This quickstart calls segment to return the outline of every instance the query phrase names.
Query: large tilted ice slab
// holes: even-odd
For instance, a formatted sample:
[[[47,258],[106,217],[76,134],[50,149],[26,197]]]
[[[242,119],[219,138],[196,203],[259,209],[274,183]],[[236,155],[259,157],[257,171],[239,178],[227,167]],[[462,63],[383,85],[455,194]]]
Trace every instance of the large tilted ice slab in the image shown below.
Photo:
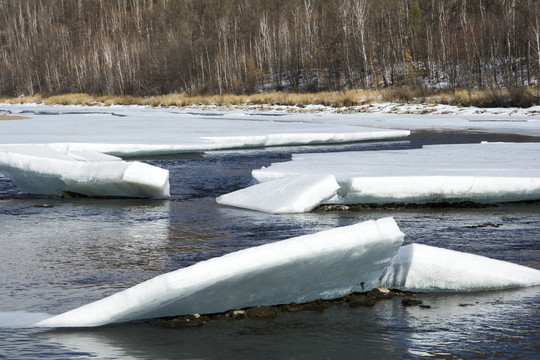
[[[299,213],[306,212],[311,210],[334,195],[339,188],[339,186],[334,176],[330,175],[305,174],[305,175],[294,176],[275,180],[271,182],[262,183],[218,197],[216,201],[221,204],[233,206],[271,213]]]
[[[425,292],[467,292],[506,289],[540,285],[540,270],[472,254],[418,244],[411,244],[401,248],[398,253],[392,261],[392,265],[386,270],[382,278],[381,285],[391,288],[398,288],[402,290]]]
[[[335,196],[326,202],[337,204],[372,203],[411,203],[472,201],[486,203],[540,199],[540,143],[483,143],[479,144],[425,146],[421,149],[309,154],[294,154],[292,161],[273,164],[269,167],[252,171],[253,177],[259,182],[269,182],[273,180],[308,174],[330,174],[335,176],[340,187]]]
[[[65,191],[91,196],[157,197],[169,196],[169,184],[168,171],[163,169],[140,162],[128,162],[116,157],[87,150],[63,150],[55,149],[45,145],[7,145],[0,147],[0,172],[8,176],[16,186],[26,193],[49,195],[60,195]]]
[[[370,221],[246,249],[198,263],[192,266],[159,276],[103,299],[39,322],[36,326],[53,327],[76,327],[97,326],[140,319],[199,313],[213,313],[259,305],[272,305],[293,302],[301,303],[319,298],[333,298],[345,295],[355,290],[360,290],[363,282],[368,289],[377,285],[378,280],[383,272],[390,264],[402,243],[404,235],[391,217],[374,221]]]

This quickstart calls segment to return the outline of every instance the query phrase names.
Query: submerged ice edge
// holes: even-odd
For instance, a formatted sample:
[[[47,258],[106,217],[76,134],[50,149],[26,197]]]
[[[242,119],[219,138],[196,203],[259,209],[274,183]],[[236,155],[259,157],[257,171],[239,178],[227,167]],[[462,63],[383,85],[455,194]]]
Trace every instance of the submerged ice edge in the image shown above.
[[[46,313],[31,312],[23,310],[9,311],[4,311],[0,310],[0,329],[11,329],[26,328],[35,327],[35,324],[48,318],[52,317],[53,315]]]

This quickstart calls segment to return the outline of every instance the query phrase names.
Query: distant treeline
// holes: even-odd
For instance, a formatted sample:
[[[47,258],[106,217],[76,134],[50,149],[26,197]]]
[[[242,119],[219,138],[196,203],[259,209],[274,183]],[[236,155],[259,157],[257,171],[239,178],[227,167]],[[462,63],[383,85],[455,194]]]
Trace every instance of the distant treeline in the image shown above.
[[[224,0],[0,0],[0,96],[71,93],[153,95],[180,92],[194,94],[251,93],[261,91],[283,91],[314,92],[345,89],[418,88],[474,89],[525,88],[536,84],[540,77],[540,0]]]

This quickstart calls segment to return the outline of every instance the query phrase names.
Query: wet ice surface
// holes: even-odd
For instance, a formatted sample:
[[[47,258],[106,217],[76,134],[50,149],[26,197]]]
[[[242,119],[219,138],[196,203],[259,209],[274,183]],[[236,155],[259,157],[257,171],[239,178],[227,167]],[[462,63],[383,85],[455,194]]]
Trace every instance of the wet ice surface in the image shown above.
[[[485,142],[477,144],[432,145],[410,150],[364,151],[316,154],[293,154],[292,161],[275,163],[268,167],[253,170],[252,175],[259,184],[228,194],[217,199],[222,204],[274,213],[293,213],[310,211],[320,204],[368,204],[449,202],[472,201],[482,203],[535,200],[540,199],[540,171],[537,167],[540,151],[539,143],[502,143]]]
[[[0,247],[0,310],[22,310],[34,313],[59,313],[101,298],[160,274],[243,248],[371,219],[393,216],[406,236],[405,243],[415,242],[483,255],[540,269],[540,220],[538,204],[524,205],[504,205],[479,209],[410,209],[402,211],[320,212],[282,216],[218,206],[213,197],[250,185],[250,170],[281,160],[290,160],[291,149],[284,148],[267,151],[257,150],[233,153],[214,153],[186,158],[149,161],[170,170],[172,200],[53,199],[21,197],[7,180],[0,178]],[[432,309],[404,308],[399,301],[382,302],[371,308],[333,307],[321,313],[307,312],[283,315],[272,321],[247,320],[235,322],[217,321],[198,329],[168,330],[141,323],[81,331],[5,329],[0,331],[0,355],[9,358],[132,358],[177,358],[181,357],[218,358],[356,358],[360,352],[368,358],[409,357],[475,358],[489,354],[494,358],[532,358],[538,348],[540,290],[535,287],[513,291],[451,295],[423,295],[422,300]],[[312,148],[299,151],[313,151],[408,148],[417,144],[415,139],[410,142],[381,142],[332,148]],[[449,134],[460,142],[467,142],[468,137]],[[480,140],[495,141],[484,135]],[[46,204],[55,207],[33,207]]]

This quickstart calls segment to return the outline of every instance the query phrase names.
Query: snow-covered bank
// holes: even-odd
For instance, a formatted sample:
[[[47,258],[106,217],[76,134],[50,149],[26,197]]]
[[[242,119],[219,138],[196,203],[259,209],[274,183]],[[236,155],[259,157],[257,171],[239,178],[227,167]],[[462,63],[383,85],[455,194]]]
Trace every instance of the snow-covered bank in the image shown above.
[[[361,290],[363,285],[369,288],[376,286],[380,275],[390,264],[402,243],[404,236],[392,218],[385,218],[289,239],[243,250],[201,262],[189,267],[161,275],[128,289],[98,301],[39,322],[36,326],[51,327],[70,327],[93,326],[150,318],[199,313],[213,313],[259,305],[271,305],[294,302],[300,303],[320,298],[334,298],[343,296],[355,290]]]
[[[140,162],[127,162],[116,157],[86,150],[76,151],[72,150],[58,151],[46,145],[0,145],[0,172],[5,174],[25,193],[60,196],[64,192],[72,192],[89,196],[169,197],[169,171]]]
[[[328,119],[337,124],[361,125],[370,127],[415,130],[425,130],[482,132],[512,134],[527,136],[540,136],[540,106],[525,108],[488,108],[468,107],[445,105],[381,103],[374,103],[358,106],[335,108],[321,105],[297,106],[234,106],[230,107],[206,106],[205,109],[222,111],[241,110],[247,113],[257,113],[278,115],[287,118],[303,117],[309,121],[324,121]]]
[[[268,201],[273,201],[273,209],[279,209],[278,200],[287,198],[287,193],[312,197],[313,208],[320,204],[363,204],[450,202],[472,201],[482,203],[533,200],[540,200],[540,169],[537,164],[540,157],[540,143],[483,143],[477,144],[426,146],[422,149],[311,154],[295,154],[289,162],[276,163],[251,172],[253,176],[259,183],[264,183]],[[252,199],[244,194],[252,192],[260,185],[254,185],[252,189],[240,190],[218,199],[219,203],[253,209],[265,200],[260,198]],[[319,193],[313,191],[313,184],[324,175],[333,175],[339,185],[338,189],[329,182],[328,188],[321,189]],[[289,207],[288,212],[301,212],[312,209],[300,206]],[[295,186],[298,176],[303,176],[303,185]],[[333,196],[329,195],[334,188]]]

